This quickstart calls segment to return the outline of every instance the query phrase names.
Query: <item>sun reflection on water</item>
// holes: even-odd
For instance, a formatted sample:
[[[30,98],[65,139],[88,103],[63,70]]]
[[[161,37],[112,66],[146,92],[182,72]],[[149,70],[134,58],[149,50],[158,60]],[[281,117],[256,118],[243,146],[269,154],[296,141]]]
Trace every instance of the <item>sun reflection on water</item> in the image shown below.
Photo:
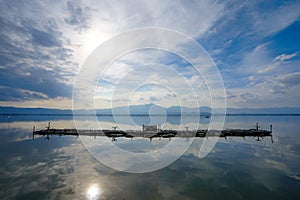
[[[95,200],[99,199],[100,196],[102,192],[101,188],[97,185],[99,184],[94,184],[92,185],[88,188],[86,193],[89,200]]]

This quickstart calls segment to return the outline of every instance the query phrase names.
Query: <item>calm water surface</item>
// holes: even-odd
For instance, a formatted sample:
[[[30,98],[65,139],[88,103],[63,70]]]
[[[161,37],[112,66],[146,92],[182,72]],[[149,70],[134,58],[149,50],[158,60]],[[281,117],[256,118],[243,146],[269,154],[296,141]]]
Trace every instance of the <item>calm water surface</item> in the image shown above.
[[[220,139],[211,152],[203,159],[198,158],[198,142],[204,138],[197,138],[184,155],[167,167],[150,173],[134,174],[116,171],[100,163],[83,147],[80,138],[69,136],[52,136],[49,141],[42,137],[32,138],[32,126],[36,125],[37,129],[45,128],[48,121],[52,121],[52,126],[56,128],[71,128],[75,126],[71,117],[22,116],[0,116],[0,199],[255,199],[300,199],[300,116],[232,116],[226,117],[225,128],[252,128],[256,122],[260,122],[261,128],[268,129],[269,124],[273,124],[273,144],[269,137],[257,142],[254,138],[236,138]],[[141,152],[150,151],[160,148],[168,143],[168,139],[150,141],[146,139],[136,139],[132,140],[123,138],[114,143],[125,150]],[[160,117],[136,117],[129,120],[127,116],[119,119],[119,127],[125,129],[138,129],[141,124],[157,123],[161,121]],[[184,126],[206,128],[210,120],[201,118],[199,122],[190,117],[184,122]],[[164,128],[176,128],[180,122],[180,117],[168,117],[163,124]],[[110,128],[116,124],[112,117],[99,117],[102,128]],[[83,118],[82,122],[88,128],[94,128],[93,122]],[[95,141],[94,137],[89,140]]]

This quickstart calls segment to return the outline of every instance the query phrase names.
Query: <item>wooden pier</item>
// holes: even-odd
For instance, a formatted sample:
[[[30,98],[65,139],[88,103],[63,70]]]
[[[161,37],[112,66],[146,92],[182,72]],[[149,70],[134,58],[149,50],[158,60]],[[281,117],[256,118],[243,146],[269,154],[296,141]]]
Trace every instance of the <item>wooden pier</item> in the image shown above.
[[[73,136],[95,136],[93,137],[102,136],[111,137],[114,142],[117,137],[132,138],[139,137],[148,138],[151,140],[154,138],[164,138],[181,137],[185,138],[194,137],[222,137],[226,139],[228,137],[255,137],[259,142],[262,137],[271,137],[271,141],[273,142],[272,133],[272,125],[270,125],[270,130],[259,129],[258,122],[254,129],[236,129],[214,130],[201,129],[199,130],[188,130],[186,127],[186,130],[171,130],[155,128],[155,126],[143,126],[142,131],[136,130],[126,130],[128,131],[121,130],[117,130],[115,126],[110,130],[106,129],[100,130],[84,129],[86,130],[74,129],[54,129],[50,127],[50,121],[45,129],[36,131],[34,126],[33,129],[33,140],[35,135],[39,135],[46,136],[46,139],[50,139],[49,136],[52,135],[57,135],[62,136],[66,135]]]

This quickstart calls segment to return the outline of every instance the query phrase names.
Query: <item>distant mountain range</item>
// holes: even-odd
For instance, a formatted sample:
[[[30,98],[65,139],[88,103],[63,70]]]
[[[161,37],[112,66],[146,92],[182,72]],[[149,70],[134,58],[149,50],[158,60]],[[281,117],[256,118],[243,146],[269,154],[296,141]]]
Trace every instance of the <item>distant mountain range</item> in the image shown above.
[[[137,105],[126,107],[118,107],[111,109],[97,109],[96,111],[97,115],[166,115],[211,115],[211,108],[205,106],[197,108],[190,108],[186,107],[174,106],[168,108],[164,108],[160,106],[153,104],[147,104],[143,105]],[[261,108],[257,109],[247,108],[227,108],[227,115],[277,115],[284,114],[288,115],[291,114],[296,115],[300,114],[300,107],[278,107],[276,108]],[[5,107],[0,107],[0,115],[7,115],[9,114],[14,115],[56,115],[71,115],[73,114],[72,110],[55,109],[39,108],[27,108]],[[76,110],[76,114],[92,114],[95,112],[92,110]],[[216,114],[221,113],[219,108],[214,110]]]

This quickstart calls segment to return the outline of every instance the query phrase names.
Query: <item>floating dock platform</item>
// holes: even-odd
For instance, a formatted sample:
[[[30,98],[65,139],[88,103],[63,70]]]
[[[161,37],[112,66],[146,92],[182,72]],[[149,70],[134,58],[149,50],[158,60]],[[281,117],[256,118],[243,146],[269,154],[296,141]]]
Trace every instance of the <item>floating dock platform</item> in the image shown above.
[[[50,127],[50,121],[45,129],[36,131],[34,126],[33,129],[33,140],[35,135],[47,136],[48,140],[50,135],[57,135],[61,136],[65,135],[76,136],[95,136],[93,137],[102,136],[111,137],[115,142],[115,138],[120,137],[129,138],[140,137],[153,139],[154,138],[163,138],[182,137],[186,138],[193,137],[222,137],[226,139],[228,137],[256,137],[258,141],[264,137],[271,137],[273,143],[272,132],[272,125],[270,125],[270,130],[259,129],[258,122],[254,129],[236,129],[214,130],[201,129],[199,130],[174,130],[160,129],[156,126],[143,126],[141,131],[137,130],[126,130],[128,131],[121,130],[117,130],[117,127],[115,127],[111,130],[106,129],[100,130],[96,130],[88,129],[84,130],[76,129],[54,129]]]

